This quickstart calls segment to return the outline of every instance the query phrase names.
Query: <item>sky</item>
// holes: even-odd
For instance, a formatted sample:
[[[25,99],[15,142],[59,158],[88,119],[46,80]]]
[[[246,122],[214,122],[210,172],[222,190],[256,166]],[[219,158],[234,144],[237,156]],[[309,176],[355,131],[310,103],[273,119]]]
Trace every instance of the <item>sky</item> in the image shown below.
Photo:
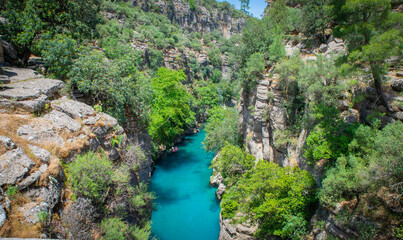
[[[250,8],[248,11],[255,17],[260,18],[263,13],[265,8],[266,8],[267,4],[265,1],[266,0],[250,0],[249,6]],[[240,9],[240,1],[238,0],[226,0],[228,2],[233,5],[238,9]],[[223,2],[224,0],[218,0],[219,2]]]

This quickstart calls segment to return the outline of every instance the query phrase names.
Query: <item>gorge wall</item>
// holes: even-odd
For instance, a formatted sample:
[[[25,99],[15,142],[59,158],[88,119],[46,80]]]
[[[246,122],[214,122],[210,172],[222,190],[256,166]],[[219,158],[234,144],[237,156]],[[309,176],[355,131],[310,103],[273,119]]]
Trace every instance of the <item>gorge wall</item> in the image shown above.
[[[116,119],[104,113],[95,111],[91,106],[61,96],[60,92],[64,85],[61,80],[47,79],[31,70],[8,67],[2,69],[11,76],[9,84],[2,86],[7,89],[0,91],[0,123],[3,127],[0,131],[0,224],[2,236],[17,234],[21,237],[33,237],[39,228],[40,214],[46,214],[62,216],[72,203],[71,192],[66,186],[65,164],[74,161],[77,155],[90,151],[103,151],[113,164],[123,164],[131,167],[136,166],[136,170],[131,172],[132,184],[137,185],[141,182],[147,182],[151,175],[152,160],[150,155],[141,156],[140,152],[150,152],[150,138],[147,133],[133,123],[129,134],[119,125]],[[62,225],[57,225],[53,236],[35,236],[47,238],[51,237],[66,238],[65,231]],[[18,190],[18,194],[9,189]],[[2,190],[7,186],[8,191]],[[136,219],[140,216],[131,216]]]
[[[223,5],[223,9],[215,9],[217,8],[208,9],[203,6],[197,5],[193,8],[187,0],[169,1],[158,0],[153,3],[147,0],[127,0],[135,6],[138,6],[145,11],[151,11],[158,12],[167,16],[171,21],[171,22],[179,25],[181,29],[190,32],[199,32],[203,34],[206,33],[211,32],[216,29],[221,32],[224,37],[228,38],[232,35],[241,33],[243,28],[245,25],[245,20],[243,17],[237,16],[231,12],[231,7],[227,4]]]

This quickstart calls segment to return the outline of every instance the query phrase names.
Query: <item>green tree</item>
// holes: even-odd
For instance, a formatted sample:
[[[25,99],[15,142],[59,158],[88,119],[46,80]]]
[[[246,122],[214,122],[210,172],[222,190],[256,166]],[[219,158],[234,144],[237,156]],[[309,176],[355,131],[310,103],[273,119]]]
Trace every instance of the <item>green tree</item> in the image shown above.
[[[168,145],[172,143],[175,137],[182,133],[187,126],[194,123],[195,118],[190,106],[192,99],[191,95],[187,93],[186,88],[181,82],[185,80],[186,77],[183,71],[175,71],[164,68],[160,68],[157,73],[156,77],[152,79],[152,90],[153,88],[155,98],[152,104],[152,112],[150,117],[151,121],[149,125],[149,132],[155,142],[159,144]]]
[[[228,213],[227,206],[236,206],[231,211],[238,211],[246,215],[243,220],[249,219],[254,223],[258,224],[258,230],[255,234],[256,237],[265,238],[272,236],[291,237],[295,229],[305,229],[310,215],[308,209],[315,200],[315,180],[309,173],[296,167],[281,167],[276,164],[260,160],[252,170],[248,172],[239,180],[238,184],[227,191],[221,204],[222,211]]]
[[[370,73],[377,93],[383,105],[390,111],[388,100],[383,92],[382,85],[386,69],[386,60],[393,56],[402,57],[402,50],[403,34],[400,28],[402,20],[402,13],[395,13],[391,12],[391,0],[366,0],[362,1],[356,0],[348,0],[340,2],[334,1],[333,4],[335,18],[338,24],[335,30],[336,35],[343,37],[346,41],[350,50],[349,59],[351,64],[357,66],[366,66]]]
[[[219,106],[208,110],[209,118],[205,129],[207,134],[203,143],[204,146],[207,151],[216,151],[224,147],[225,142],[228,142],[233,145],[237,145],[240,137],[238,131],[238,111],[234,108],[223,108]]]
[[[31,53],[35,41],[41,38],[42,33],[49,33],[54,34],[58,33],[72,36],[75,39],[82,39],[92,36],[96,25],[100,20],[98,13],[101,0],[79,1],[81,0],[63,0],[59,1],[45,0],[7,0],[2,2],[2,16],[8,20],[8,23],[1,25],[1,29],[5,38],[16,46],[19,56],[23,63],[27,62]]]
[[[46,63],[46,69],[48,75],[49,73],[51,77],[65,80],[67,77],[72,67],[74,60],[77,56],[77,44],[75,40],[70,37],[65,35],[57,34],[51,39],[44,37],[40,41],[38,45],[38,49],[42,52],[42,56]]]
[[[228,142],[226,140],[224,145],[221,149],[218,156],[212,161],[211,165],[216,171],[220,172],[223,178],[224,178],[224,182],[227,187],[231,187],[235,183],[237,182],[240,176],[253,167],[255,158],[237,146],[232,145]]]
[[[143,74],[137,71],[135,66],[138,53],[130,48],[126,48],[127,52],[119,56],[121,53],[114,53],[107,50],[107,54],[118,57],[115,59],[108,59],[103,51],[83,49],[79,57],[74,64],[69,75],[72,84],[77,87],[80,91],[87,94],[93,98],[94,102],[100,102],[102,105],[102,109],[113,116],[118,119],[121,124],[125,124],[130,118],[138,118],[144,123],[147,121],[151,104],[152,92],[151,85],[147,77]],[[118,46],[116,49],[120,51]]]

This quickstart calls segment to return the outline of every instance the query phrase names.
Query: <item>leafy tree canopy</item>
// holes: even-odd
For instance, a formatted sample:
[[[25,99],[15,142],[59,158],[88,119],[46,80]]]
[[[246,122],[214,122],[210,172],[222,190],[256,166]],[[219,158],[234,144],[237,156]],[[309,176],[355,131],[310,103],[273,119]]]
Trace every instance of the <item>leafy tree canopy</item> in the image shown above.
[[[182,133],[186,127],[194,123],[195,116],[190,107],[192,100],[192,96],[187,91],[185,86],[181,82],[185,80],[185,74],[181,71],[175,71],[164,68],[160,68],[157,73],[156,77],[152,79],[152,90],[153,88],[155,98],[152,104],[152,112],[150,116],[151,121],[149,125],[149,132],[153,139],[159,144],[168,145],[172,143],[175,137]]]

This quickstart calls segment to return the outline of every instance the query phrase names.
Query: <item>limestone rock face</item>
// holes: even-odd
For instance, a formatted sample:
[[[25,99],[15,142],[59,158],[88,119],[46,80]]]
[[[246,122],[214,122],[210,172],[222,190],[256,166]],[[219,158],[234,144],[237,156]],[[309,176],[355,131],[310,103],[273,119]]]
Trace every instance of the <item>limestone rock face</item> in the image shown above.
[[[0,157],[0,186],[7,184],[14,185],[21,180],[24,176],[35,164],[24,152],[21,148],[18,148],[13,150],[8,151]]]
[[[34,203],[30,203],[26,204],[19,208],[19,210],[23,215],[25,217],[25,221],[29,223],[34,224],[39,222],[39,218],[38,215],[42,212],[48,213],[49,211],[49,205],[43,202],[38,205],[39,204],[32,202]]]
[[[51,155],[50,152],[42,148],[38,147],[34,145],[28,145],[29,148],[34,156],[39,159],[44,163],[50,164],[50,159]]]
[[[93,108],[83,103],[71,100],[65,97],[62,98],[51,102],[52,108],[64,113],[75,119],[86,118],[90,116],[94,115],[95,112]]]
[[[15,143],[12,140],[12,139],[6,136],[0,136],[0,144],[5,146],[6,150],[8,150],[15,149],[16,147]]]
[[[66,114],[62,112],[56,111],[58,110],[54,110],[44,116],[44,119],[46,119],[50,121],[54,127],[58,130],[66,129],[71,132],[75,132],[81,129],[81,124],[70,117]]]
[[[233,223],[230,219],[225,219],[220,215],[220,229],[219,240],[252,240],[256,239],[253,236],[254,232],[256,232],[257,228],[257,226],[253,226],[249,224],[245,223],[241,224],[237,223],[237,224]]]
[[[0,226],[1,228],[4,224],[6,220],[6,215],[7,217],[6,212],[4,207],[1,203],[0,205]]]
[[[215,9],[209,10],[202,6],[195,11],[191,10],[189,3],[185,0],[168,1],[160,0],[155,3],[159,7],[160,12],[168,16],[172,23],[177,23],[181,29],[193,32],[198,32],[205,33],[210,32],[216,29],[222,32],[224,36],[228,38],[234,34],[240,33],[245,25],[245,18],[235,18],[233,17],[229,8],[221,10]],[[140,6],[144,11],[149,11],[149,7],[146,0],[129,0],[136,6]]]

